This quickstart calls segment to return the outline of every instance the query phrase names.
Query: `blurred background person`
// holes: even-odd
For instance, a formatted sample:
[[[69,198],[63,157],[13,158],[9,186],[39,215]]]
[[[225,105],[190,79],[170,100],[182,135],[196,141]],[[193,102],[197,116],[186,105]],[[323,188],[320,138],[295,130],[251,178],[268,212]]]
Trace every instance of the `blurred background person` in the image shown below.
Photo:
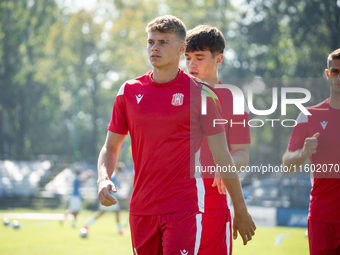
[[[67,214],[73,214],[72,227],[76,227],[76,223],[77,217],[79,213],[82,209],[82,200],[81,195],[79,191],[81,184],[87,180],[93,175],[93,171],[89,170],[82,174],[81,168],[77,168],[75,171],[75,177],[73,183],[73,191],[70,198],[69,203],[69,207],[67,211],[65,212],[65,216],[66,218]],[[65,218],[61,221],[63,222]]]
[[[84,228],[88,229],[94,222],[106,212],[115,212],[118,233],[121,235],[128,236],[128,232],[127,232],[123,230],[123,226],[127,224],[122,224],[120,220],[120,214],[121,208],[117,198],[123,198],[128,199],[129,195],[127,194],[123,194],[119,192],[121,184],[119,176],[120,177],[122,173],[125,169],[125,164],[122,162],[118,162],[115,170],[111,178],[111,180],[115,185],[118,191],[114,194],[111,190],[110,195],[114,197],[117,202],[116,204],[109,206],[104,206],[100,203],[99,206],[98,211],[90,217],[87,221],[84,226]]]

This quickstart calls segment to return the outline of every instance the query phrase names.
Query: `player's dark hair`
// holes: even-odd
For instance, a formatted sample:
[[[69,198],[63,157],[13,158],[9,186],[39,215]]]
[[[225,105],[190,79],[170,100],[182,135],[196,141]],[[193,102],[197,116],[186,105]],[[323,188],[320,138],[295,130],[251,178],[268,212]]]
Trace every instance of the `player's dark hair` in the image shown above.
[[[328,55],[327,62],[327,68],[329,69],[331,65],[331,62],[335,59],[340,59],[340,48],[338,48]]]
[[[156,18],[149,23],[148,24],[146,28],[147,33],[151,32],[158,31],[162,33],[175,33],[178,37],[178,38],[184,42],[186,38],[186,29],[185,25],[181,20],[174,16],[170,15],[164,15],[166,16],[161,16]]]
[[[186,42],[187,43],[186,52],[201,51],[209,50],[212,54],[213,55],[214,55],[222,53],[225,47],[225,39],[222,33],[216,27],[212,27],[207,25],[200,25],[188,31]]]

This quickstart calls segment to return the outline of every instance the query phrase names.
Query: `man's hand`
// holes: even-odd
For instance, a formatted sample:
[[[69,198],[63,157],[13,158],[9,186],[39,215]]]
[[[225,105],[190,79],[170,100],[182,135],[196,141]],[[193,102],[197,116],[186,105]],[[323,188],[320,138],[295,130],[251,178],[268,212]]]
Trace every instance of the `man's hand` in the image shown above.
[[[223,194],[226,195],[226,188],[221,178],[220,179],[220,174],[217,172],[215,172],[215,176],[214,181],[212,187],[216,187],[216,185],[219,193],[219,194]]]
[[[102,180],[98,185],[99,188],[98,193],[98,197],[102,205],[106,206],[110,206],[116,204],[117,204],[117,202],[109,193],[109,191],[113,191],[115,193],[117,192],[116,188],[112,181],[108,180]]]
[[[239,212],[235,212],[235,215],[233,223],[233,239],[236,240],[238,235],[237,230],[239,232],[243,240],[243,244],[246,245],[248,241],[252,240],[252,236],[255,235],[256,226],[252,219],[252,218],[249,214],[246,209],[242,210],[239,210]]]
[[[305,141],[304,146],[301,152],[304,157],[309,158],[309,157],[317,152],[317,148],[318,144],[317,138],[319,137],[319,133],[317,132],[311,137],[306,138]]]
[[[120,149],[126,135],[122,135],[109,131],[108,130],[107,137],[105,143],[100,152],[98,160],[98,178],[97,182],[98,188],[98,197],[102,205],[107,206],[113,205],[118,202],[109,194],[109,191],[117,192],[116,188],[110,179],[116,166],[119,154]]]

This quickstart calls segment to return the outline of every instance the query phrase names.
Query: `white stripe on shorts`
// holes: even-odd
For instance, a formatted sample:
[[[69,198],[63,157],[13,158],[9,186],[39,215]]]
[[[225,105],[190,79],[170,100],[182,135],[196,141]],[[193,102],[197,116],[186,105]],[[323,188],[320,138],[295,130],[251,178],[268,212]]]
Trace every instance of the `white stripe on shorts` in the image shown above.
[[[230,233],[231,235],[230,230],[230,222],[227,222],[226,225],[226,239],[227,251],[227,255],[230,255]]]
[[[199,250],[201,240],[202,228],[202,214],[200,213],[196,215],[196,224],[197,230],[196,235],[195,250],[194,255],[198,255],[197,254]]]

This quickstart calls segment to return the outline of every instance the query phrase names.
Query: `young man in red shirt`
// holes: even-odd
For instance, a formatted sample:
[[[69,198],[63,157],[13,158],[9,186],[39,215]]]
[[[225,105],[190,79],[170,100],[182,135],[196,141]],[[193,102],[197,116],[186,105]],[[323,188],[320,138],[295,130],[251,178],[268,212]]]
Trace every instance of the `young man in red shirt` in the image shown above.
[[[147,27],[148,39],[148,55],[153,68],[151,72],[123,84],[119,91],[115,101],[106,141],[100,153],[98,163],[98,180],[99,192],[98,196],[102,204],[107,206],[117,203],[108,191],[117,191],[110,179],[118,158],[120,148],[126,135],[130,133],[135,172],[134,188],[130,204],[130,225],[133,249],[135,255],[177,254],[197,254],[201,236],[201,221],[204,208],[204,188],[203,181],[198,178],[190,178],[191,174],[199,157],[200,148],[204,135],[206,135],[216,163],[222,166],[234,165],[232,159],[227,149],[225,138],[224,127],[213,127],[213,119],[222,117],[220,108],[215,106],[212,98],[207,98],[207,115],[201,113],[203,86],[181,70],[179,66],[180,57],[185,51],[186,27],[178,18],[168,15],[159,17],[149,23]],[[239,182],[234,181],[237,175],[231,172],[225,175],[234,179],[222,179],[230,187],[230,191],[236,210],[237,228],[245,243],[250,240],[254,232],[255,226],[247,211]]]
[[[238,169],[242,166],[248,165],[249,158],[250,136],[249,125],[236,124],[232,125],[231,123],[248,123],[250,118],[249,111],[244,112],[244,115],[233,115],[233,98],[230,90],[216,87],[215,84],[221,83],[218,78],[218,68],[223,59],[223,51],[225,47],[225,40],[223,35],[217,28],[205,25],[200,25],[188,31],[187,38],[187,46],[185,56],[187,69],[190,74],[203,80],[209,83],[209,85],[215,88],[222,101],[222,118],[229,122],[225,125],[225,130],[228,147],[235,165]],[[232,254],[232,225],[230,212],[228,206],[226,193],[223,185],[216,187],[213,174],[205,173],[202,175],[205,187],[205,211],[202,221],[202,235],[200,248],[198,254],[201,255],[209,255],[214,254],[219,255],[226,254]],[[214,160],[212,155],[206,138],[204,138],[201,148],[201,156],[200,161],[203,166],[210,166],[214,165]],[[237,233],[235,228],[234,233],[236,239]],[[215,182],[221,181],[215,178]]]
[[[340,134],[339,130],[340,122],[340,48],[331,53],[328,57],[326,73],[330,86],[330,98],[312,107],[307,108],[311,115],[300,114],[297,119],[297,124],[294,128],[289,142],[287,150],[283,156],[283,164],[287,166],[298,170],[308,157],[312,164],[310,168],[315,170],[312,176],[312,186],[310,208],[308,219],[308,232],[310,255],[316,255],[327,254],[331,255],[340,254],[340,181],[339,177],[340,159]]]

